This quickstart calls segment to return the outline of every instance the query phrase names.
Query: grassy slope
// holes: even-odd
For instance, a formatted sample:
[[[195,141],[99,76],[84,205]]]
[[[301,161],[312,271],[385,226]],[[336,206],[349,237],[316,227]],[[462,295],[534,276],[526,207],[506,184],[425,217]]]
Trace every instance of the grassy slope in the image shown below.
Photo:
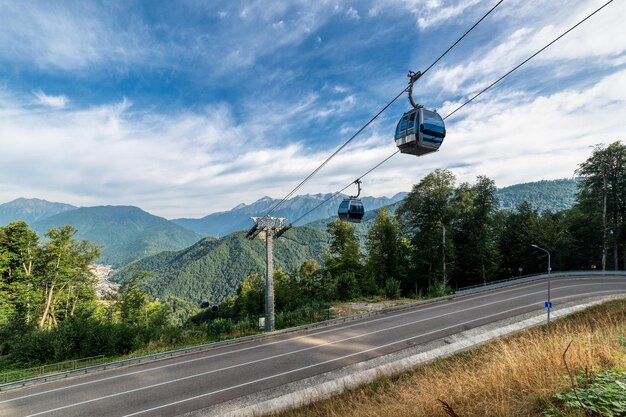
[[[281,417],[304,416],[365,416],[392,417],[405,416],[428,417],[447,416],[438,400],[445,400],[460,417],[498,416],[503,417],[526,416],[542,416],[555,393],[568,389],[570,385],[561,356],[569,343],[573,341],[567,357],[571,369],[577,373],[584,373],[587,367],[593,374],[611,368],[626,369],[626,345],[623,339],[626,335],[626,301],[620,300],[598,306],[544,326],[527,331],[416,369],[394,378],[385,378],[366,386],[309,406],[280,414]],[[582,416],[573,411],[565,411],[564,417]]]

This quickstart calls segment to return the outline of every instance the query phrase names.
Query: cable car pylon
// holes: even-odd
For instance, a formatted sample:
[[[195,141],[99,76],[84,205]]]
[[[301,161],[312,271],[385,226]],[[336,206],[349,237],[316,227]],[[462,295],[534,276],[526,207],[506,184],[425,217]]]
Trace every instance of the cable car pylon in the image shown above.
[[[251,217],[254,225],[245,236],[252,240],[258,237],[265,240],[266,254],[266,270],[265,303],[265,331],[270,332],[275,330],[274,292],[273,269],[273,240],[278,238],[291,228],[291,224],[285,226],[286,219],[266,215],[262,217]]]

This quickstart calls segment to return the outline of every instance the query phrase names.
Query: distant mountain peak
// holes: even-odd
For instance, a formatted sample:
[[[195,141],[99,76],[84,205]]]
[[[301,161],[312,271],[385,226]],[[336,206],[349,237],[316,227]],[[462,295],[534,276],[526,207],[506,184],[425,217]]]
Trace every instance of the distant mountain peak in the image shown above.
[[[22,220],[29,223],[47,218],[60,213],[77,209],[77,207],[68,204],[60,203],[34,198],[25,198],[21,197],[4,204],[0,204],[0,226],[10,223],[14,221]]]
[[[270,206],[279,200],[266,196],[248,205],[240,204],[229,211],[213,213],[199,219],[172,219],[173,222],[197,233],[207,236],[223,236],[236,231],[249,230],[251,224],[250,217],[265,215]],[[274,216],[284,217],[292,221],[299,218],[299,224],[305,224],[318,220],[336,216],[338,204],[345,195],[339,195],[332,200],[333,193],[316,193],[295,196],[283,202],[279,208],[275,211]],[[368,210],[372,210],[395,203],[403,198],[408,193],[399,193],[392,197],[361,197]],[[319,204],[325,200],[329,200],[324,204]]]
[[[75,208],[75,207],[68,204],[47,201],[47,200],[36,198],[28,198],[20,197],[8,202],[0,205],[2,207],[9,207],[42,206],[47,206],[51,205],[64,206]]]
[[[122,266],[146,256],[163,251],[172,250],[179,250],[189,246],[201,239],[200,235],[173,223],[161,217],[153,215],[135,206],[108,205],[104,206],[85,207],[67,212],[63,212],[34,223],[30,226],[41,235],[51,228],[55,228],[67,224],[72,225],[78,229],[77,238],[89,240],[102,246],[101,263],[111,264],[115,267]]]

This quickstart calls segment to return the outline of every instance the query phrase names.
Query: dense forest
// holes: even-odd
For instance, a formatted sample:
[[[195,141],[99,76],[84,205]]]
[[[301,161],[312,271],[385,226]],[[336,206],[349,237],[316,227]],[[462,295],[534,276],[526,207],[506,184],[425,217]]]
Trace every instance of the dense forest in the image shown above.
[[[75,238],[76,230],[71,225],[48,230],[42,243],[37,235],[25,222],[19,221],[0,228],[0,369],[9,368],[103,354],[109,356],[127,353],[145,346],[152,341],[172,342],[176,340],[181,315],[187,316],[195,310],[187,303],[174,299],[157,301],[148,296],[138,283],[143,274],[137,273],[126,281],[117,293],[105,300],[97,300],[95,288],[97,280],[90,267],[99,254],[99,246]]]
[[[296,311],[316,303],[365,297],[434,296],[449,293],[455,289],[519,275],[546,272],[548,256],[530,245],[537,245],[552,253],[552,270],[626,269],[626,147],[618,141],[606,147],[597,147],[590,158],[580,165],[576,173],[579,178],[575,204],[572,208],[558,212],[540,211],[524,200],[513,210],[500,209],[494,181],[481,175],[474,183],[457,183],[454,175],[449,170],[436,170],[422,179],[395,209],[394,216],[386,209],[378,210],[366,229],[365,239],[359,239],[356,226],[336,220],[326,225],[330,243],[323,255],[321,265],[313,260],[307,260],[296,270],[278,272],[276,280],[276,304],[279,311]],[[264,280],[256,273],[245,278],[236,295],[223,302],[221,308],[225,316],[236,321],[262,314]]]
[[[206,238],[186,249],[175,252],[163,252],[140,260],[118,272],[114,278],[122,283],[137,270],[151,272],[142,282],[147,291],[155,297],[176,296],[196,303],[200,299],[207,299],[216,302],[234,294],[246,275],[265,269],[264,242],[259,239],[253,240],[245,239],[245,232],[236,232],[218,240]],[[305,259],[317,259],[329,242],[328,236],[324,231],[307,227],[299,227],[275,242],[274,249],[276,269],[292,270],[300,265]]]
[[[217,303],[235,294],[245,276],[264,270],[264,255],[263,242],[246,240],[243,233],[234,233],[220,239],[214,240],[206,239],[188,248],[175,252],[164,252],[142,259],[130,267],[124,268],[117,273],[115,279],[121,281],[134,269],[151,272],[143,283],[150,294],[156,297],[174,296],[195,302],[202,297]],[[303,227],[294,227],[275,244],[275,267],[291,274],[306,259],[314,260],[319,263],[331,236],[328,232],[328,225],[335,218],[326,218],[310,223]],[[512,208],[510,206],[511,201],[526,202],[525,209],[533,209],[541,213],[540,207],[572,207],[575,194],[575,180],[554,180],[515,185],[495,190],[495,196],[497,200],[496,209],[500,208],[510,211],[517,208],[521,203]],[[402,200],[381,209],[367,210],[362,223],[352,225],[359,242],[360,251],[364,256],[367,248],[368,234],[382,209],[386,210],[386,215],[394,218]],[[522,196],[526,196],[528,201],[518,199]],[[493,280],[492,275],[485,280]]]
[[[546,271],[546,255],[530,246],[536,244],[551,252],[553,270],[626,269],[626,146],[618,142],[597,149],[577,169],[578,187],[574,207],[559,212],[541,211],[522,201],[514,210],[501,210],[493,180],[481,176],[473,183],[458,183],[449,170],[436,170],[422,179],[392,213],[385,208],[375,212],[363,239],[359,239],[353,224],[336,221],[327,224],[325,233],[312,228],[292,229],[277,241],[276,258],[300,259],[291,264],[277,262],[275,281],[278,328],[327,317],[324,313],[331,302],[366,297],[437,296],[461,287],[519,275]],[[263,310],[264,281],[258,258],[263,243],[247,241],[236,233],[229,241],[203,240],[185,251],[164,253],[163,258],[153,257],[124,272],[121,289],[104,300],[97,299],[95,292],[96,279],[89,267],[100,255],[98,246],[77,238],[75,227],[63,226],[50,229],[43,240],[23,221],[0,227],[0,369],[100,354],[114,356],[150,346],[207,340],[258,330],[257,317]],[[226,293],[212,293],[212,287],[193,287],[188,278],[220,269],[227,269],[231,276]],[[165,288],[176,288],[190,298],[210,295],[221,302],[218,311],[199,312],[199,308]],[[142,271],[157,265],[165,271],[158,278],[169,278],[171,286]],[[218,264],[233,251],[240,255],[236,264]],[[308,254],[321,253],[317,260]]]

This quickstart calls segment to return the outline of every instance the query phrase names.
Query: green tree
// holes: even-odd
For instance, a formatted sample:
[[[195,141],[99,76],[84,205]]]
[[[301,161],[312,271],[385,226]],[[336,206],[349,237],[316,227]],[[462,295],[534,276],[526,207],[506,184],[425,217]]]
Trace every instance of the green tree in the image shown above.
[[[92,300],[95,294],[94,289],[96,278],[88,267],[99,255],[99,247],[87,241],[77,241],[72,236],[78,231],[71,226],[64,226],[59,228],[48,231],[45,236],[51,239],[44,244],[42,255],[43,264],[42,268],[43,288],[43,308],[38,323],[39,329],[56,326],[61,314],[66,317],[74,315],[77,304],[82,300]],[[62,314],[60,310],[65,310]]]
[[[236,303],[235,301],[236,308],[241,316],[254,316],[263,314],[265,302],[264,303],[265,293],[265,280],[259,273],[254,273],[247,276],[243,281],[237,293]]]
[[[590,218],[601,218],[602,243],[601,258],[602,270],[606,269],[609,244],[613,246],[612,256],[615,270],[619,269],[620,247],[622,247],[623,263],[622,267],[626,269],[626,146],[619,142],[615,142],[606,147],[599,146],[595,148],[591,156],[584,162],[580,164],[577,174],[581,177],[577,198],[578,202],[577,206]]]
[[[5,302],[0,302],[5,308],[0,307],[2,317],[0,321],[6,322],[10,319],[15,319],[28,325],[40,306],[37,290],[39,282],[35,273],[36,263],[40,253],[38,235],[23,221],[11,223],[5,227],[0,228],[0,294]]]
[[[146,307],[150,301],[149,297],[140,285],[140,281],[148,275],[144,272],[135,271],[133,275],[125,280],[120,287],[118,294],[118,307],[122,323],[126,323],[132,325],[137,325],[147,322],[146,311]]]
[[[500,217],[500,239],[499,244],[502,255],[502,264],[505,274],[509,276],[517,275],[517,268],[521,266],[525,274],[545,272],[547,268],[547,255],[530,246],[535,244],[549,251],[552,256],[552,267],[556,270],[562,269],[565,265],[566,255],[570,250],[572,240],[563,217],[547,212],[540,214],[527,203],[523,202],[518,207],[516,211],[504,213]]]
[[[410,256],[410,247],[407,248],[405,239],[403,240],[399,226],[395,218],[390,216],[386,208],[379,210],[377,216],[368,232],[366,241],[367,253],[367,271],[375,280],[376,287],[374,289],[382,289],[386,284],[388,280],[394,280],[404,283],[408,282],[408,267]],[[410,289],[411,285],[406,283],[406,286]]]
[[[590,269],[592,265],[601,265],[602,231],[602,225],[601,216],[593,216],[589,215],[595,210],[584,206],[588,205],[589,201],[582,201],[577,203],[573,208],[560,212],[557,214],[569,232],[571,239],[571,246],[569,251],[566,255],[565,264],[567,269],[574,270],[586,270]]]
[[[439,169],[425,176],[418,184],[414,185],[412,190],[396,212],[405,233],[410,237],[410,241],[414,248],[413,255],[415,269],[418,274],[427,278],[426,288],[432,289],[435,285],[444,288],[448,286],[449,278],[448,270],[453,262],[454,246],[449,232],[454,218],[453,202],[455,187],[455,176],[448,170]]]
[[[320,288],[320,267],[316,260],[308,259],[302,263],[297,272],[296,279],[302,296],[310,299],[315,298],[315,294],[319,293]]]
[[[276,309],[280,311],[285,310],[291,310],[296,308],[301,302],[301,292],[296,280],[293,276],[279,269],[274,272],[274,281],[275,303]]]
[[[476,184],[472,185],[465,183],[460,185],[456,191],[454,202],[455,217],[454,238],[456,253],[456,283],[459,287],[481,283],[494,279],[499,267],[500,259],[494,224],[494,216],[497,210],[496,186],[492,180],[483,176],[478,176]]]
[[[354,277],[356,283],[361,282],[363,273],[362,258],[360,251],[359,243],[354,227],[351,223],[336,220],[328,224],[327,231],[331,237],[331,241],[327,251],[322,257],[325,265],[325,268],[336,280],[341,276],[349,277],[348,276]],[[358,295],[360,289],[355,287],[353,294]],[[353,282],[351,278],[342,280],[342,282]]]

